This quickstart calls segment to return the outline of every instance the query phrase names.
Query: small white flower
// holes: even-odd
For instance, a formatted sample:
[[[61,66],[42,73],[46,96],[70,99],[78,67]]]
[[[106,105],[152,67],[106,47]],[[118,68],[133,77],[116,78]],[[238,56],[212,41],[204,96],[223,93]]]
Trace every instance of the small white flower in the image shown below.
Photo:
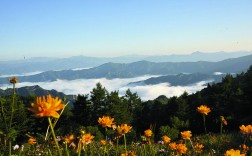
[[[215,153],[217,152],[213,149],[211,149],[213,153]]]
[[[164,149],[161,149],[157,150],[161,153],[163,153],[167,151]]]
[[[56,139],[57,141],[61,141],[61,136],[57,136]]]
[[[17,143],[14,147],[13,145],[13,150],[15,150],[19,149],[19,145]]]

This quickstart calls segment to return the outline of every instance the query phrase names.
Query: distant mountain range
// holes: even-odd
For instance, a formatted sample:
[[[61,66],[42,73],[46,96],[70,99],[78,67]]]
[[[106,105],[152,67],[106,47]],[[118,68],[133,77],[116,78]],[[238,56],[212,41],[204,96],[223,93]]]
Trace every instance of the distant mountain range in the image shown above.
[[[109,62],[114,63],[131,63],[140,61],[157,62],[155,63],[162,62],[191,62],[206,61],[215,62],[230,58],[235,58],[252,54],[252,51],[241,51],[237,52],[219,52],[211,53],[195,52],[191,54],[179,55],[164,55],[156,56],[136,55],[132,55],[117,57],[94,57],[78,56],[67,58],[60,58],[62,59],[54,58],[48,58],[44,57],[27,59],[10,61],[0,61],[0,76],[2,75],[17,74],[21,74],[40,71],[59,70],[66,70],[78,68],[85,68],[96,67]]]
[[[203,61],[195,62],[161,62],[157,63],[145,61],[141,61],[127,64],[121,63],[107,63],[100,66],[88,69],[78,70],[49,71],[34,75],[26,76],[19,76],[18,78],[20,82],[37,82],[56,81],[57,79],[72,80],[79,79],[102,78],[106,78],[110,79],[115,78],[130,78],[145,75],[167,75],[183,73],[194,73],[213,74],[214,72],[231,73],[239,73],[247,70],[252,63],[252,55],[247,55],[249,56],[245,56],[237,58],[229,59],[217,62],[207,62]],[[9,77],[0,78],[0,84],[7,84]]]
[[[194,84],[202,81],[206,81],[206,83],[213,82],[217,83],[222,81],[222,78],[226,76],[226,74],[217,74],[219,75],[209,74],[196,73],[190,74],[181,74],[183,73],[175,75],[169,75],[165,76],[153,77],[142,81],[132,82],[128,84],[131,85],[153,85],[163,83],[169,83],[169,85],[174,86],[181,86],[194,85]]]

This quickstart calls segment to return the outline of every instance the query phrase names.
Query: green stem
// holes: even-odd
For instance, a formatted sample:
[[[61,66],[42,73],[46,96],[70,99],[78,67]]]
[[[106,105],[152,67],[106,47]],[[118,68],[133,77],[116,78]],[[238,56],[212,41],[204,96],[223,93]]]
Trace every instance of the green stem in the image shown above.
[[[1,104],[1,115],[5,125],[5,132],[8,133],[9,131],[8,130],[8,126],[6,121],[4,109],[3,102],[0,102]],[[4,147],[4,151],[6,148],[6,143],[4,143],[4,146],[3,144]]]
[[[8,133],[11,133],[12,125],[13,116],[14,112],[14,108],[15,96],[15,83],[13,83],[13,94],[12,98],[11,111],[11,115],[9,124],[9,128]],[[11,153],[12,148],[12,144],[11,140],[12,142],[11,136],[8,137],[9,141],[9,156],[13,155]]]
[[[5,124],[6,131],[8,131],[8,128],[5,116],[3,103],[1,101],[1,115]]]
[[[107,143],[107,127],[105,127],[105,139]],[[107,153],[107,145],[106,143],[104,151],[105,150]]]
[[[195,150],[192,142],[190,138],[189,138],[191,145],[193,149],[194,150]]]
[[[203,118],[204,126],[205,133],[207,134],[206,126],[205,121],[205,114],[203,114]]]
[[[52,153],[50,149],[48,149],[48,151],[50,155],[51,156],[52,156]]]
[[[223,125],[221,121],[220,132],[221,136],[222,134]]]
[[[116,156],[118,155],[118,146],[119,138],[117,138],[116,149]]]
[[[69,156],[70,156],[69,153],[68,149],[68,145],[66,141],[65,145],[66,155]]]
[[[11,116],[9,125],[9,129],[11,132],[12,121],[13,119],[14,109],[15,95],[15,82],[13,85],[13,95],[12,99],[11,112]]]
[[[81,142],[79,140],[78,147],[78,156],[82,155],[81,154]]]
[[[53,129],[55,127],[64,110],[69,103],[69,101],[63,108],[60,113],[60,115],[58,119],[57,117],[55,121],[54,119],[53,125]],[[45,141],[50,137],[51,133],[50,130],[48,133],[48,130],[45,137]],[[48,128],[49,128],[49,127],[48,126]]]
[[[146,156],[146,148],[144,143],[143,147],[144,145],[144,155]]]
[[[12,149],[11,142],[11,138],[9,141],[9,156],[11,156],[11,149],[12,151],[11,147]]]
[[[61,152],[59,147],[58,142],[55,135],[54,129],[52,125],[50,117],[48,117],[48,120],[51,130],[54,140],[55,143],[58,150],[59,156],[61,156]]]
[[[245,139],[244,140],[243,144],[245,144],[247,140],[250,136],[251,135],[246,135]]]
[[[127,135],[123,134],[124,138],[124,146],[126,154],[127,152],[127,146],[126,143],[127,145],[126,140],[126,136]]]

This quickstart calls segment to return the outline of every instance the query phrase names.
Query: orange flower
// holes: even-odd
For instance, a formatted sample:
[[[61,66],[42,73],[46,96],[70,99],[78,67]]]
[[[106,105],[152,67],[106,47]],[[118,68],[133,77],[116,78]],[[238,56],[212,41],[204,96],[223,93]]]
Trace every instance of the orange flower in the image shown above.
[[[74,139],[74,135],[70,135],[70,136],[65,137],[65,143],[71,143]]]
[[[127,124],[122,124],[122,125],[117,127],[117,131],[119,135],[120,133],[122,135],[128,133],[132,128],[132,126],[128,126]]]
[[[103,117],[98,119],[98,123],[101,125],[103,126],[101,127],[111,127],[114,123],[113,124],[114,118],[112,118],[108,116],[103,116]]]
[[[87,133],[85,134],[81,137],[81,142],[85,145],[90,144],[91,143],[93,138],[95,137],[89,133]]]
[[[210,113],[211,111],[212,110],[205,105],[200,105],[202,106],[197,107],[197,111],[202,114],[208,115],[209,111]]]
[[[225,118],[223,117],[225,116],[220,116],[221,120],[221,123],[222,121],[223,125],[227,125],[227,122]]]
[[[245,154],[240,154],[240,150],[238,150],[230,149],[229,151],[228,149],[224,155],[225,156],[245,156]]]
[[[192,136],[191,131],[184,131],[180,133],[182,134],[181,135],[183,139],[188,140],[189,140],[191,136]]]
[[[198,152],[202,152],[202,149],[205,147],[201,144],[199,144],[197,143],[194,147],[195,151]]]
[[[145,130],[144,133],[146,137],[151,137],[153,133],[152,132],[149,128],[148,130]]]
[[[13,84],[14,84],[18,83],[18,79],[15,77],[12,78],[8,81]]]
[[[133,151],[128,152],[130,153],[122,153],[121,156],[136,156],[135,152]]]
[[[179,143],[181,144],[178,144],[176,145],[176,149],[181,155],[186,153],[187,152],[187,148],[185,144]]]
[[[28,143],[31,145],[33,145],[37,143],[36,138],[31,137],[30,139],[29,137]]]
[[[169,144],[169,148],[172,150],[176,150],[176,148],[177,144],[174,142],[173,142]]]
[[[249,147],[245,144],[243,144],[239,146],[242,150],[243,153],[247,153],[247,152],[249,149]]]
[[[106,145],[106,140],[100,140],[100,144],[102,145]]]
[[[169,143],[171,139],[167,136],[165,135],[163,136],[162,137],[162,138],[164,142],[165,143]]]
[[[28,110],[32,111],[34,114],[35,112],[34,116],[39,117],[43,117],[47,116],[50,117],[50,116],[55,118],[59,118],[60,115],[56,112],[64,108],[64,104],[60,103],[62,102],[58,97],[54,98],[51,97],[51,95],[47,95],[46,97],[42,96],[37,98],[36,103],[33,103],[31,104],[32,108],[28,108]]]
[[[252,126],[250,125],[248,125],[246,126],[243,125],[239,127],[242,133],[245,134],[249,134],[247,135],[252,134]]]

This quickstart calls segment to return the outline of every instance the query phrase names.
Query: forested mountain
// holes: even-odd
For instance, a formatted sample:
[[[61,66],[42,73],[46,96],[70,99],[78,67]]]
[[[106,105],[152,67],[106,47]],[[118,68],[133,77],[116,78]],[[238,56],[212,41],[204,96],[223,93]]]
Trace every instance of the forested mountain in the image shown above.
[[[106,78],[110,79],[115,78],[130,78],[145,75],[166,75],[184,73],[200,73],[211,74],[215,72],[232,73],[239,73],[248,69],[252,62],[252,54],[247,56],[231,59],[229,59],[217,62],[202,62],[204,61],[196,62],[163,62],[157,63],[145,61],[141,61],[127,64],[115,63],[107,63],[100,66],[88,69],[78,70],[49,71],[34,75],[26,76],[22,76],[18,77],[20,82],[36,82],[55,81],[56,79],[60,79],[71,80],[84,78],[88,79],[89,78]],[[2,84],[6,83],[9,78],[5,77],[6,78],[0,78],[0,83]]]
[[[176,75],[172,75],[153,77],[142,81],[132,82],[128,84],[133,85],[152,85],[162,83],[169,83],[169,85],[174,86],[181,86],[192,85],[199,82],[204,81],[207,83],[210,82],[220,82],[225,75],[225,74],[216,75],[212,74],[203,74],[199,73],[187,74],[181,74],[183,73]]]
[[[231,75],[228,75],[223,78],[222,82],[218,83],[210,84],[204,89],[193,94],[189,95],[186,93],[178,97],[173,97],[169,98],[162,96],[154,100],[147,101],[143,103],[142,115],[140,115],[141,121],[137,124],[141,124],[146,127],[151,124],[154,124],[158,127],[163,126],[169,124],[168,130],[175,129],[189,129],[195,132],[199,133],[203,131],[203,127],[202,120],[202,115],[196,111],[198,106],[202,105],[206,105],[211,108],[211,113],[206,116],[207,128],[210,132],[211,131],[219,132],[219,126],[221,122],[220,116],[224,116],[228,121],[228,125],[224,128],[229,131],[238,129],[239,125],[244,124],[248,124],[252,122],[252,117],[251,113],[252,107],[252,89],[252,65],[246,73],[237,74],[235,78]]]
[[[106,115],[115,118],[116,124],[126,123],[133,126],[134,129],[132,130],[131,135],[128,135],[127,139],[134,139],[140,136],[143,131],[149,128],[151,128],[156,135],[155,136],[157,140],[163,135],[165,134],[174,139],[178,138],[180,130],[191,130],[193,134],[204,133],[204,129],[202,115],[196,109],[201,105],[206,105],[212,110],[206,117],[206,129],[210,132],[219,132],[221,123],[220,116],[223,116],[227,119],[228,125],[222,128],[226,131],[230,131],[237,130],[241,124],[249,124],[252,120],[251,109],[252,111],[252,67],[251,65],[247,72],[243,72],[234,76],[227,74],[222,80],[222,82],[210,84],[204,89],[193,94],[189,95],[186,92],[180,96],[175,96],[168,98],[162,95],[156,99],[143,102],[137,93],[133,93],[128,89],[124,95],[120,97],[118,91],[108,92],[99,82],[96,86],[89,94],[83,95],[78,95],[73,103],[72,107],[66,108],[59,122],[60,127],[58,131],[64,134],[68,134],[77,129],[83,128],[95,135],[98,140],[102,130],[98,128],[97,118]],[[26,116],[32,113],[27,111],[27,107],[30,107],[30,103],[36,99],[28,97],[23,97],[18,99],[18,109],[15,109],[14,117],[13,119],[15,123],[20,124],[20,129],[28,129],[34,132],[45,132],[47,128],[47,124],[37,123],[34,121],[38,119],[31,119]],[[8,106],[7,104],[13,100],[10,96],[1,95],[0,100],[1,104]]]
[[[56,91],[57,90],[48,90],[44,89],[37,85],[33,86],[31,86],[16,88],[16,93],[20,96],[32,96],[30,95],[37,96],[45,96],[50,94],[51,95],[54,97],[58,96],[58,97],[62,99],[66,99],[68,101],[72,102],[74,101],[76,96],[74,95],[65,95],[64,93]],[[12,88],[8,88],[4,90],[0,89],[0,96],[8,96],[12,94],[13,93],[13,89]]]
[[[29,56],[24,56],[24,60],[4,61],[0,61],[0,75],[18,74],[22,74],[26,73],[42,71],[57,70],[67,70],[77,68],[85,68],[96,67],[109,62],[116,63],[129,63],[141,61],[158,62],[187,62],[208,61],[215,62],[220,61],[231,58],[236,58],[252,54],[252,51],[241,51],[235,52],[230,53],[226,52],[219,52],[211,53],[195,52],[191,54],[171,55],[150,56],[146,55],[132,55],[116,57],[98,57],[76,56],[68,58],[48,58],[44,57],[32,58],[29,59]]]
[[[91,93],[91,95],[78,95],[77,100],[73,106],[73,113],[77,115],[77,118],[85,118],[85,121],[75,121],[79,124],[89,126],[95,126],[97,114],[100,116],[105,114],[114,117],[118,124],[122,123],[124,121],[135,127],[136,132],[141,132],[145,129],[152,127],[156,134],[160,134],[166,134],[175,138],[178,137],[179,131],[190,129],[194,133],[200,133],[204,132],[202,116],[196,109],[201,105],[206,105],[212,110],[206,117],[206,126],[208,131],[215,132],[219,132],[219,128],[221,121],[219,116],[223,116],[228,120],[228,125],[223,128],[228,131],[237,130],[238,125],[251,123],[252,119],[251,111],[252,107],[251,89],[252,85],[252,65],[247,72],[239,74],[235,77],[228,75],[219,83],[210,84],[204,89],[193,94],[189,95],[185,93],[178,97],[176,96],[169,98],[162,95],[156,99],[143,102],[139,102],[141,101],[137,94],[133,94],[128,90],[125,96],[121,97],[118,96],[118,92],[108,92],[100,84],[96,86]],[[161,137],[159,135],[155,137]]]

